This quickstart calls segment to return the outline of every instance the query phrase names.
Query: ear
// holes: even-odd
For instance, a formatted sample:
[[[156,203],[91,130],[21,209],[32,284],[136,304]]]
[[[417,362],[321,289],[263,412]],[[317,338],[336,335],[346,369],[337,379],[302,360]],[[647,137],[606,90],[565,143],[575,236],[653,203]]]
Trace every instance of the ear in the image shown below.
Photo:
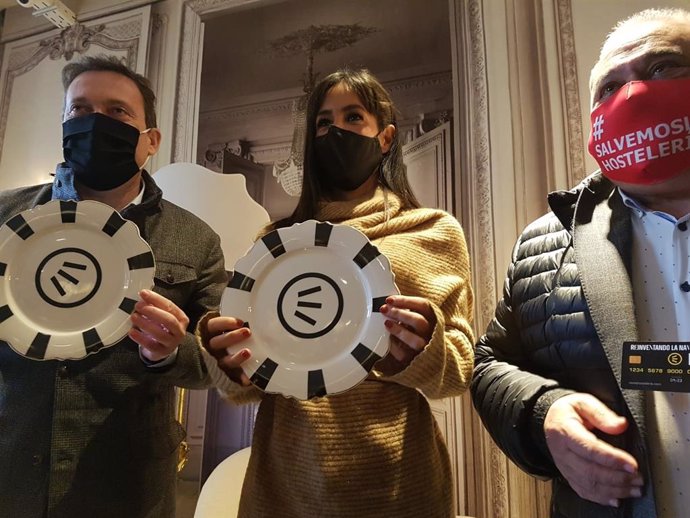
[[[156,154],[160,146],[162,135],[158,128],[153,128],[146,134],[149,138],[149,145],[147,148],[147,153],[152,156]]]
[[[390,149],[393,142],[395,136],[396,130],[395,126],[392,124],[388,124],[378,135],[379,140],[383,154],[387,154]]]

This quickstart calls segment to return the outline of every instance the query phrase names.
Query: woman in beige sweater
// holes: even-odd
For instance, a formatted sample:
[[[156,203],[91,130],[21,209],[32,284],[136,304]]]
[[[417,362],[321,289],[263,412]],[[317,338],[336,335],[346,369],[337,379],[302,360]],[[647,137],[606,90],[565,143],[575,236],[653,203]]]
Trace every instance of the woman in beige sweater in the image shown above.
[[[366,380],[347,392],[306,401],[265,393],[251,385],[239,365],[252,356],[249,347],[227,356],[225,348],[242,342],[251,332],[238,318],[210,315],[199,326],[202,344],[217,360],[218,388],[236,403],[261,399],[255,426],[251,456],[243,486],[239,516],[250,518],[365,518],[448,518],[455,515],[452,508],[452,475],[447,450],[426,399],[460,395],[469,383],[473,366],[472,297],[468,256],[463,232],[455,219],[441,210],[420,208],[407,182],[392,102],[387,92],[367,70],[341,70],[323,79],[312,92],[308,105],[303,187],[295,213],[271,227],[278,228],[311,219],[349,225],[364,233],[390,260],[401,295],[389,297],[381,308],[391,339],[390,354],[378,362]]]

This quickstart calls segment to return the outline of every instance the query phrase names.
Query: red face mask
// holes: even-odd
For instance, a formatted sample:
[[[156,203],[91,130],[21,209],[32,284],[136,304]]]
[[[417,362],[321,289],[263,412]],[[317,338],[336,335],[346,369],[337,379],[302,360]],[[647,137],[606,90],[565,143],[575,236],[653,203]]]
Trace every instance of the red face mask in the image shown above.
[[[597,161],[603,174],[611,180],[633,184],[649,185],[669,179],[690,169],[690,79],[633,81],[626,84],[591,113],[591,131],[589,141],[589,152]]]

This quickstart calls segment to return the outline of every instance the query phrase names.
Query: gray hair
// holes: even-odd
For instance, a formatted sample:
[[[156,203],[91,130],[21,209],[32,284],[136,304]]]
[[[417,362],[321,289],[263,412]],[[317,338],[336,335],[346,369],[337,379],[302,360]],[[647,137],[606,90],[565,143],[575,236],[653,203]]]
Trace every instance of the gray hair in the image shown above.
[[[621,31],[628,30],[638,24],[654,22],[674,22],[687,24],[689,36],[690,34],[690,11],[680,8],[650,8],[634,14],[618,22],[607,35],[601,48],[598,60],[591,72],[589,83],[590,93],[593,94],[592,90],[594,86],[595,72],[602,61],[611,51],[611,46],[616,35]]]
[[[673,21],[687,23],[690,32],[690,11],[680,8],[650,8],[634,14],[629,17],[618,22],[608,34],[602,46],[599,58],[600,59],[608,52],[607,45],[610,41],[613,35],[619,31],[640,23],[660,21]]]

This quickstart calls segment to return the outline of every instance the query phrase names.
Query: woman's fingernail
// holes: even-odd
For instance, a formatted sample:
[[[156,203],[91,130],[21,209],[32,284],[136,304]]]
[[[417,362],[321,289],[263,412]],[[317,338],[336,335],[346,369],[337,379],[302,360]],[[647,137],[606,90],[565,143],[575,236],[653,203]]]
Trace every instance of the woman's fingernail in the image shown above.
[[[633,488],[630,493],[631,497],[641,497],[642,493],[640,488],[636,487],[637,488]]]
[[[379,311],[383,314],[387,314],[389,310],[389,307],[385,304],[381,306]]]
[[[249,350],[243,350],[241,354],[243,358],[248,359],[250,356],[251,355]]]
[[[393,322],[390,320],[386,320],[384,323],[385,327],[389,329],[393,327]]]
[[[387,297],[386,299],[386,303],[392,305],[394,302],[394,298],[392,297]]]
[[[619,505],[619,501],[616,499],[612,499],[607,503],[612,507],[618,507]]]

